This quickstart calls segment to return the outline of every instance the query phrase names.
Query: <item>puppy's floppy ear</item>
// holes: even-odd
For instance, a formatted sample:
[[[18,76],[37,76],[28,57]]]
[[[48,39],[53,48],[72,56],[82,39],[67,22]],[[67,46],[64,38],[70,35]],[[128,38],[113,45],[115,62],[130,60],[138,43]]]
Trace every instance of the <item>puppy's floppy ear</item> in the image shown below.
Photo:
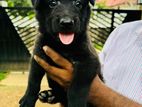
[[[95,4],[95,0],[89,0],[92,5],[94,5]]]
[[[33,7],[36,8],[38,5],[40,0],[31,0],[32,2]]]

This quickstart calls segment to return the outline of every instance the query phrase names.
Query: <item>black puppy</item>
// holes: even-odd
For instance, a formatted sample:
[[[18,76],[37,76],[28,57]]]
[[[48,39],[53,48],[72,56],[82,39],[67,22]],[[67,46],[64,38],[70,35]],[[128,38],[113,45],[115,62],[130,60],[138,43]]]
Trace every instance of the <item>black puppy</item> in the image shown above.
[[[89,2],[94,5],[94,0],[32,0],[32,2],[36,11],[36,17],[39,23],[39,30],[41,34],[38,38],[35,44],[34,54],[35,54],[41,57],[46,60],[46,61],[52,65],[57,66],[50,58],[45,55],[42,49],[42,48],[45,44],[49,46],[57,52],[72,62],[74,66],[74,73],[72,82],[67,92],[64,92],[64,89],[60,86],[54,81],[50,79],[48,79],[49,85],[52,89],[51,91],[45,92],[48,96],[51,101],[49,102],[52,103],[60,102],[67,107],[84,107],[88,106],[87,99],[88,93],[90,86],[91,83],[94,77],[98,74],[100,75],[100,64],[95,51],[91,45],[86,32],[87,31],[87,27],[90,16],[90,11]],[[28,85],[26,92],[22,99],[20,101],[20,107],[34,107],[37,99],[38,99],[38,94],[40,90],[40,86],[43,75],[44,76],[45,72],[43,68],[39,66],[33,58],[32,57]],[[44,96],[41,92],[40,97],[40,99],[46,102],[46,99],[44,99]]]

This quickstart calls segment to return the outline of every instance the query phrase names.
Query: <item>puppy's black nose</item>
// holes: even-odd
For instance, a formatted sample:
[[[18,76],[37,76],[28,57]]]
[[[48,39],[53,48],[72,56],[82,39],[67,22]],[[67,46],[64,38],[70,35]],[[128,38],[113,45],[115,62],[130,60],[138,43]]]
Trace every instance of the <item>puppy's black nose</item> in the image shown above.
[[[65,18],[61,18],[59,23],[61,23],[59,24],[63,27],[72,27],[74,24],[74,20],[69,17],[63,17]]]

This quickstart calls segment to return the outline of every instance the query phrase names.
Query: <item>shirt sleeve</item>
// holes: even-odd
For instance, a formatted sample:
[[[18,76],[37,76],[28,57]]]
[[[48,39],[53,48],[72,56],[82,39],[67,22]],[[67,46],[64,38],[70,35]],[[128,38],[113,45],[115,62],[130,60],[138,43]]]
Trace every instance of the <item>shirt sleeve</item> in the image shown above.
[[[110,50],[113,45],[117,39],[117,35],[119,34],[120,30],[120,26],[118,27],[115,29],[113,29],[115,30],[111,32],[113,33],[111,33],[106,41],[102,50],[99,54],[99,58],[101,65],[101,71],[103,71],[105,60],[105,56],[106,58],[107,54]]]

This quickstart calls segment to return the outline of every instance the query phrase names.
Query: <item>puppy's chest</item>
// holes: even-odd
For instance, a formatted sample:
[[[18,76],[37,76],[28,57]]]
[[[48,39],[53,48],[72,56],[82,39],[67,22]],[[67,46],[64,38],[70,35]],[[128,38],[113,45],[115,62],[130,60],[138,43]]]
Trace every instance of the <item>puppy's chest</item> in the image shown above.
[[[73,63],[77,62],[81,62],[85,60],[86,59],[88,59],[89,55],[89,51],[87,51],[88,49],[87,50],[83,48],[85,47],[80,44],[79,46],[73,45],[66,46],[61,44],[49,39],[50,38],[46,39],[48,38],[40,38],[39,44],[37,44],[41,46],[38,47],[40,51],[42,55],[44,56],[45,59],[45,56],[48,60],[50,58],[45,55],[43,55],[45,53],[43,52],[41,52],[42,50],[43,51],[42,48],[43,46],[47,45],[62,56],[66,58]]]
[[[79,62],[83,59],[83,54],[82,54],[79,52],[73,52],[75,53],[71,52],[62,52],[61,55],[71,61],[72,63]]]

